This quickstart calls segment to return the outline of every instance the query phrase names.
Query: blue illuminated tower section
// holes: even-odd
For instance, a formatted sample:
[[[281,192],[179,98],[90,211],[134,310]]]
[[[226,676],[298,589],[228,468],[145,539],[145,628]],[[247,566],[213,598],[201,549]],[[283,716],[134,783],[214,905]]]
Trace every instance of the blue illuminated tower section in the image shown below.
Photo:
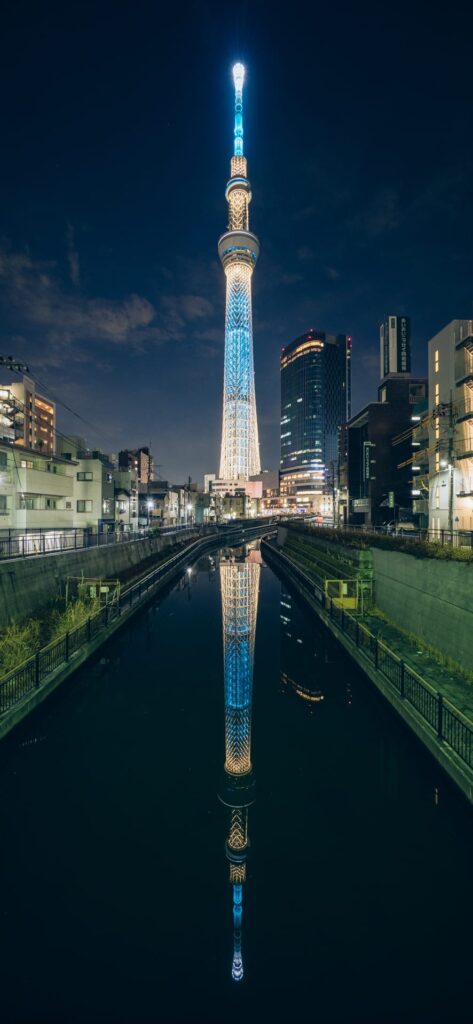
[[[259,589],[260,566],[256,561],[230,561],[220,562],[224,652],[225,723],[225,792],[221,799],[230,808],[230,820],[226,845],[233,899],[233,945],[232,978],[239,982],[243,977],[243,965],[241,940],[243,887],[246,877],[246,862],[248,843],[248,808],[254,799],[251,757],[251,722],[254,649]]]
[[[219,238],[218,249],[226,277],[226,304],[223,421],[219,477],[225,480],[247,479],[261,472],[259,448],[254,377],[251,282],[253,270],[259,255],[259,243],[257,237],[249,231],[249,204],[251,200],[251,190],[247,175],[247,163],[243,149],[243,87],[245,70],[242,64],[238,63],[232,68],[235,91],[234,154],[231,160],[231,174],[226,189],[228,208],[228,231]]]

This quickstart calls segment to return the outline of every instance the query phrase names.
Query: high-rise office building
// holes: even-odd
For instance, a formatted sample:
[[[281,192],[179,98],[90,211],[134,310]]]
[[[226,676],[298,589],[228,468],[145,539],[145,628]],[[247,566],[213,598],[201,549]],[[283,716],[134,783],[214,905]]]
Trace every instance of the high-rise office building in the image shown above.
[[[390,374],[408,374],[411,370],[410,334],[410,318],[406,316],[388,315],[380,325],[380,375],[381,379]]]
[[[337,476],[339,436],[339,428],[350,418],[351,402],[351,338],[344,335],[333,335],[311,330],[282,349],[281,357],[281,435],[280,490],[284,503],[291,507],[314,511],[324,511],[323,496],[332,494]]]

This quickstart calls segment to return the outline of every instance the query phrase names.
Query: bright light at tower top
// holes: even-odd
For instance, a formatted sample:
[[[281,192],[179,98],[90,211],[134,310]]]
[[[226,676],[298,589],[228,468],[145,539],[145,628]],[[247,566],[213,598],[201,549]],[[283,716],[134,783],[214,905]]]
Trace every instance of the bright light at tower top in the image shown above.
[[[235,90],[240,93],[242,92],[245,74],[245,69],[244,65],[240,63],[236,63],[233,67],[233,75]]]

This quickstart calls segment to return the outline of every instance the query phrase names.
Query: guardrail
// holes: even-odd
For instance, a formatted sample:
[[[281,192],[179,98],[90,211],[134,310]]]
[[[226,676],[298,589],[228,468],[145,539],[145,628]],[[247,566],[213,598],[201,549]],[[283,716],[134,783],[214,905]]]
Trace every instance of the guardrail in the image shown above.
[[[106,605],[80,625],[49,644],[5,676],[0,682],[0,715],[6,712],[30,693],[39,688],[59,668],[67,664],[76,653],[127,611],[144,600],[154,586],[171,575],[184,564],[194,561],[208,549],[242,542],[242,527],[225,536],[225,544],[222,544],[222,538],[214,534],[206,538],[196,540],[177,553],[139,580],[122,591],[116,604]],[[244,542],[256,539],[263,530],[269,532],[268,526],[261,525],[244,529]]]
[[[403,529],[401,522],[397,527],[389,530],[382,526],[375,526],[353,525],[347,524],[342,526],[328,527],[330,531],[334,530],[338,533],[354,533],[369,537],[374,536],[405,541],[426,541],[444,546],[460,547],[473,549],[473,531],[459,530],[450,531],[445,529]],[[325,525],[312,522],[306,522],[306,526],[312,531],[328,529]]]
[[[375,670],[383,676],[400,697],[413,707],[440,742],[445,742],[469,768],[473,769],[473,722],[438,691],[411,666],[392,651],[383,641],[378,638],[357,618],[334,603],[333,598],[327,598],[322,589],[302,569],[280,550],[263,541],[265,553],[271,552],[276,558],[287,564],[288,570],[298,581],[311,597],[315,597],[318,602],[328,613],[331,620],[336,626],[367,659]]]
[[[180,524],[172,526],[155,528],[129,532],[113,532],[93,533],[84,528],[58,530],[41,528],[22,531],[11,530],[5,531],[5,536],[0,529],[0,560],[52,554],[66,551],[134,542],[148,538],[172,535],[196,528],[191,524]]]

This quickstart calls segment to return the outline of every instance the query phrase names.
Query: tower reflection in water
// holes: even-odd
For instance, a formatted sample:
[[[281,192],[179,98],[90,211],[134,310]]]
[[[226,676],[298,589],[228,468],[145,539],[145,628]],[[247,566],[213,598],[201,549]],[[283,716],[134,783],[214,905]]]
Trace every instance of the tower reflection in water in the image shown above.
[[[237,552],[233,551],[220,561],[220,573],[223,632],[225,722],[225,759],[223,784],[220,798],[229,810],[229,817],[226,849],[233,900],[233,940],[232,979],[240,982],[243,978],[242,933],[243,889],[246,878],[246,864],[248,844],[248,809],[254,800],[254,780],[251,758],[251,731],[254,648],[259,590],[261,557],[258,549],[248,551],[244,548]]]

